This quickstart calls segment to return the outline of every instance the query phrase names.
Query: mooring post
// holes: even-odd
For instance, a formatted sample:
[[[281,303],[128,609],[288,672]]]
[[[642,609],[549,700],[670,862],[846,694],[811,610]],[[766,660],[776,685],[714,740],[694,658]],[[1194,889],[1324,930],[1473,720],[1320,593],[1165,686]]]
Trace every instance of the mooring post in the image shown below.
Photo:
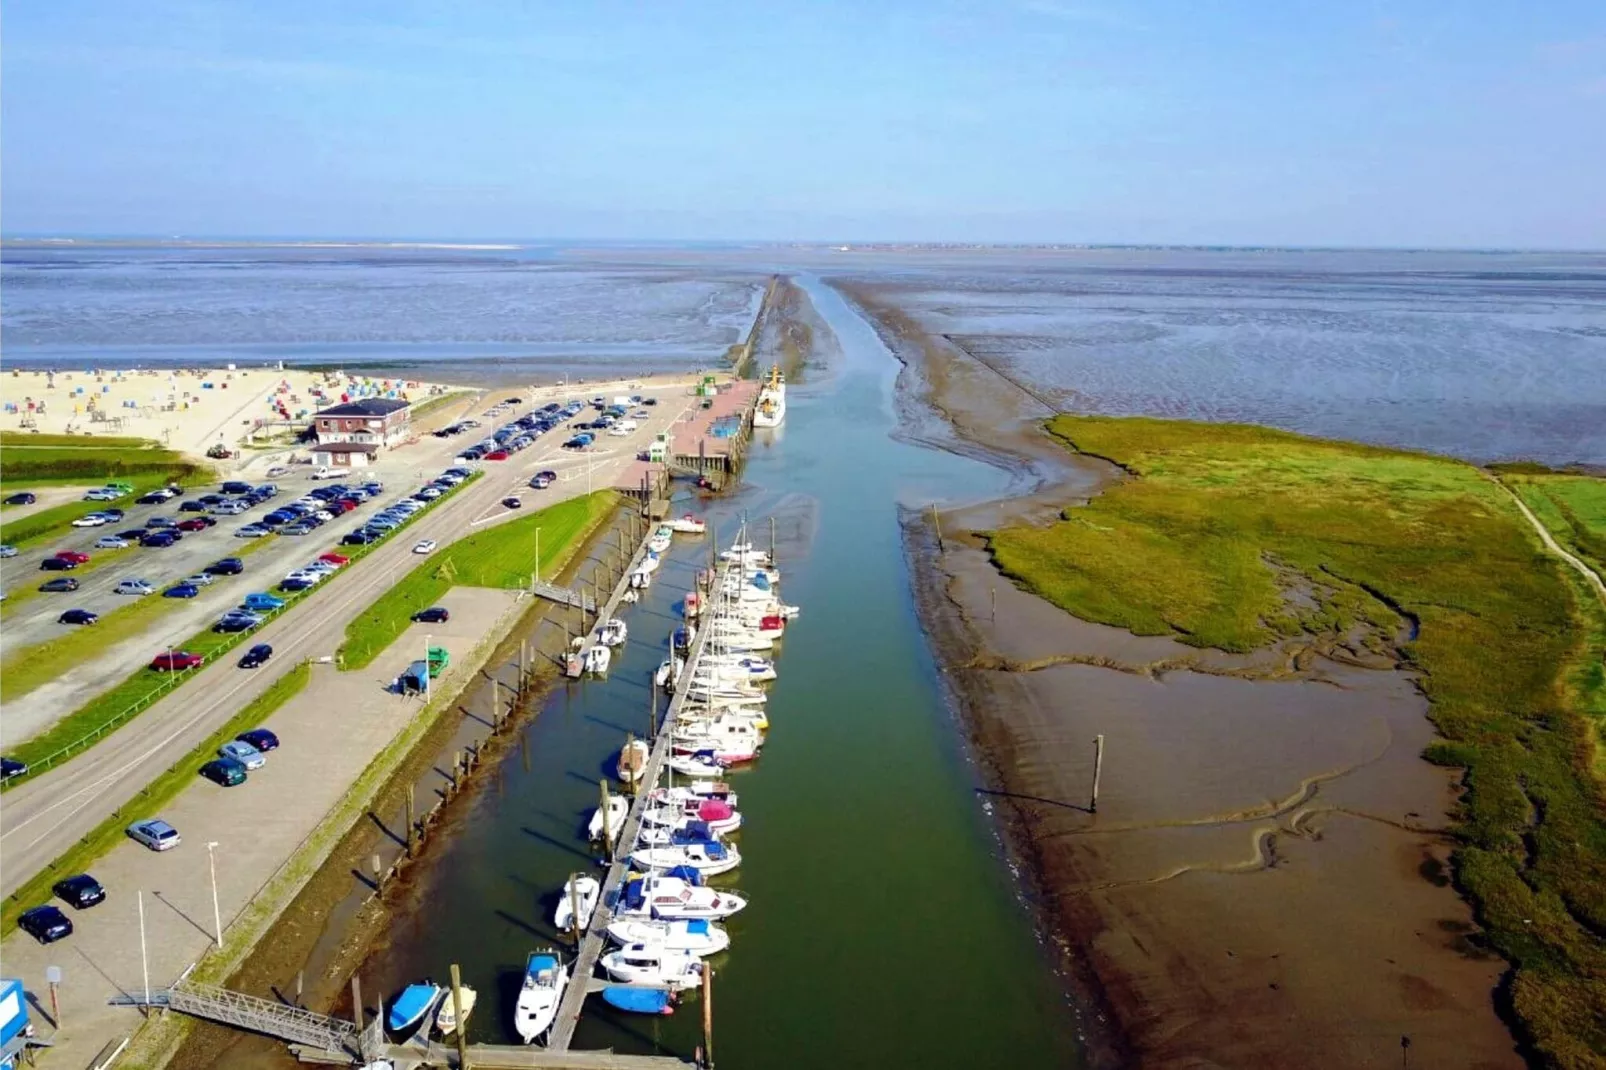
[[[655,740],[657,735],[657,708],[659,685],[655,674],[652,681],[648,741]],[[672,650],[670,662],[672,668],[674,659],[674,654]]]
[[[582,929],[579,914],[579,908],[577,882],[577,874],[570,874],[568,888],[571,910],[571,930],[577,951],[582,938]]]
[[[604,855],[609,861],[613,861],[613,842],[609,804],[609,796],[607,780],[599,780],[600,798],[600,803],[602,818]]]
[[[382,859],[378,853],[372,853],[370,859],[370,861],[376,888],[382,884],[382,876],[383,872]]]
[[[1100,734],[1095,737],[1095,758],[1090,806],[1090,812],[1097,814],[1098,797],[1104,752],[1104,736]]]
[[[469,1065],[467,1052],[466,1027],[460,977],[459,965],[453,962],[450,967],[451,994],[453,1005],[454,1022],[459,1061],[458,1066],[463,1070],[468,1070]]]
[[[303,1006],[304,978],[304,970],[298,970],[296,981],[296,997],[295,1002],[297,1007]]]
[[[415,784],[409,783],[406,789],[406,814],[407,820],[406,843],[407,854],[410,858],[415,850],[416,832],[417,827],[415,816]]]
[[[990,620],[996,623],[996,601],[997,589],[995,584],[991,589],[991,603]]]
[[[702,974],[702,1020],[704,1040],[705,1065],[709,1068],[714,1067],[713,1026],[712,989],[714,968],[705,961]]]
[[[936,504],[934,501],[931,505],[931,511],[938,549],[942,550],[942,535],[940,525],[940,519]]]
[[[359,975],[353,973],[351,980],[351,985],[354,1025],[360,1039],[364,1030],[364,1011],[362,1002]],[[363,1052],[365,1058],[367,1053]]]
[[[769,553],[770,563],[773,567],[776,561],[776,518],[772,514],[769,519],[770,523],[770,549]]]

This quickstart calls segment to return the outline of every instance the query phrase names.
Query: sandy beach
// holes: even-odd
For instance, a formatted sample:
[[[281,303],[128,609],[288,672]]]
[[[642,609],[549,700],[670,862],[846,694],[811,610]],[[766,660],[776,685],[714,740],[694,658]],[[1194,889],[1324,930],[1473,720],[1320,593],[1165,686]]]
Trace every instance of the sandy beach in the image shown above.
[[[906,532],[918,601],[1010,845],[1030,879],[1029,893],[1078,996],[1093,1010],[1092,1058],[1098,1066],[1195,1067],[1410,1067],[1517,1067],[1525,1065],[1497,1009],[1504,962],[1481,948],[1471,911],[1449,885],[1447,815],[1454,802],[1452,778],[1419,758],[1434,734],[1415,680],[1389,663],[1306,641],[1238,657],[1078,620],[1000,577],[975,533],[1018,520],[1047,519],[1124,475],[1112,465],[1067,453],[1038,429],[1048,407],[947,341],[931,337],[869,287],[841,284],[905,365],[898,392],[910,436],[1021,470],[1018,496],[943,515],[940,545],[928,517],[910,516]],[[1094,737],[1107,742],[1097,812],[1090,812]]]

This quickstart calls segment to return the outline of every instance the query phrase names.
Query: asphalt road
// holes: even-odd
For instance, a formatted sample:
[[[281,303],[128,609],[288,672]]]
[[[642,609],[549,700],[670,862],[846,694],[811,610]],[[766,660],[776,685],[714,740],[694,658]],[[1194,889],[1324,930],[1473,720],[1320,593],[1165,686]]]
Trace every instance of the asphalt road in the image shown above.
[[[142,787],[187,754],[233,714],[301,659],[333,656],[347,624],[420,560],[410,550],[419,539],[433,539],[444,545],[480,527],[522,515],[499,505],[500,499],[517,492],[531,508],[607,486],[657,432],[666,429],[690,410],[692,398],[659,388],[660,405],[631,437],[602,438],[596,451],[578,457],[560,449],[565,436],[557,430],[507,461],[486,463],[486,475],[410,525],[400,537],[386,543],[291,612],[261,628],[254,640],[272,644],[276,655],[266,668],[250,671],[237,669],[232,658],[204,667],[191,681],[83,754],[6,792],[0,811],[0,894],[8,894],[133,797]],[[526,487],[530,475],[546,467],[561,471],[560,483],[541,493]],[[450,453],[473,441],[469,435],[447,440],[423,440]],[[302,541],[308,561],[331,545],[329,537]],[[539,405],[553,394],[545,391],[534,400]]]

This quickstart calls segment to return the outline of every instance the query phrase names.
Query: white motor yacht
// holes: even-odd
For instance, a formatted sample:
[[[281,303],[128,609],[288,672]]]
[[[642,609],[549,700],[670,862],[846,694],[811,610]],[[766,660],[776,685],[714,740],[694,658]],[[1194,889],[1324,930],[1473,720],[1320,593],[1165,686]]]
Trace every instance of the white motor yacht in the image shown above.
[[[685,952],[698,957],[706,957],[726,950],[730,944],[730,934],[722,927],[706,919],[684,919],[669,921],[657,921],[634,919],[620,919],[608,926],[607,935],[620,945],[640,944],[661,947],[670,951]]]
[[[523,983],[517,1000],[515,1012],[515,1029],[526,1044],[533,1042],[547,1031],[554,1021],[563,992],[568,982],[568,967],[561,962],[558,953],[549,949],[532,953],[528,956]]]
[[[693,988],[701,982],[702,962],[697,956],[685,951],[670,950],[660,945],[633,943],[601,957],[600,964],[606,973],[614,980],[626,983],[659,986],[677,990]]]
[[[588,927],[601,893],[601,885],[594,877],[579,875],[571,877],[564,887],[554,913],[553,925],[560,932],[567,932],[577,928],[583,930]],[[574,912],[578,907],[578,915]]]

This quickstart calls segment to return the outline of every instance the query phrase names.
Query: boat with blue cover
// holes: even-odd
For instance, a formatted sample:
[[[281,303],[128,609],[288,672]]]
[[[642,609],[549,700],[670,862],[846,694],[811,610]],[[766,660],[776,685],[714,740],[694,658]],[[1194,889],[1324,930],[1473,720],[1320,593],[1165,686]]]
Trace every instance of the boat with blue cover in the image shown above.
[[[515,1008],[515,1028],[525,1043],[531,1043],[547,1031],[554,1021],[563,992],[569,980],[568,970],[555,950],[544,949],[529,953],[522,985]]]
[[[603,988],[601,994],[604,1001],[617,1009],[632,1013],[665,1015],[672,1014],[674,1009],[674,994],[668,989],[629,985],[610,985]]]
[[[444,991],[443,987],[428,980],[408,985],[392,1004],[387,1019],[387,1026],[394,1033],[404,1033],[417,1026],[433,1009]]]

